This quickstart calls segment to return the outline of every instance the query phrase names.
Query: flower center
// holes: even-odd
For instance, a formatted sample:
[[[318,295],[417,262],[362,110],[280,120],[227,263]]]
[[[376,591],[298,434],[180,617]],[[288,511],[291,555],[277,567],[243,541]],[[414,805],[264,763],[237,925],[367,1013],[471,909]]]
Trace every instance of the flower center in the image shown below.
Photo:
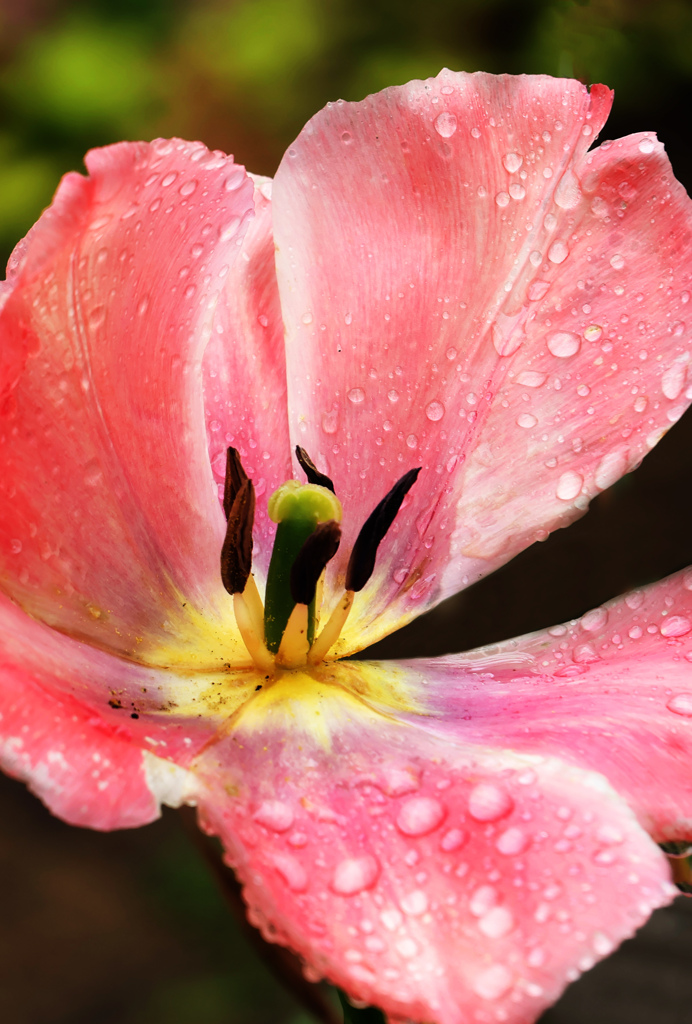
[[[337,552],[341,536],[342,507],[330,478],[319,472],[303,448],[296,447],[296,456],[308,479],[307,485],[290,479],[271,495],[268,505],[269,517],[278,524],[268,573],[264,606],[251,571],[255,495],[252,481],[247,477],[236,449],[228,448],[223,505],[227,520],[227,531],[221,554],[221,577],[226,590],[233,596],[235,617],[242,637],[256,667],[265,675],[272,675],[277,668],[291,669],[320,663],[337,640],[349,614],[356,593],[363,589],[374,571],[377,549],[397,514],[406,495],[421,469],[411,469],[392,487],[365,522],[354,544],[346,570],[345,589],[322,630],[318,633],[325,567]]]

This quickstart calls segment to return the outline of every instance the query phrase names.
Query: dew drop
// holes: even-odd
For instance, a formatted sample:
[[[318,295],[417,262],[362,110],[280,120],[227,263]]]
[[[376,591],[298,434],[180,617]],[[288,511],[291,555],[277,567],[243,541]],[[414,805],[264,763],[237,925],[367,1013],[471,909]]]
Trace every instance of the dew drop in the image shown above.
[[[370,855],[366,855],[361,857],[344,859],[336,867],[331,883],[332,890],[341,895],[352,895],[370,888],[375,884],[380,872],[380,866],[376,858]]]
[[[418,947],[414,940],[410,938],[403,938],[396,943],[396,949],[403,958],[410,959],[417,955]]]
[[[692,717],[692,692],[682,692],[670,699],[666,705],[667,709],[676,714],[685,717]]]
[[[502,161],[505,168],[509,173],[516,173],[520,168],[523,162],[523,158],[520,154],[512,153],[505,154]]]
[[[625,261],[622,255],[618,253],[613,255],[610,260],[610,264],[614,269],[619,270],[623,268],[625,264]]]
[[[400,901],[401,908],[408,916],[419,916],[423,914],[427,911],[429,904],[427,895],[421,890],[416,890],[403,897]]]
[[[304,325],[310,325],[313,321],[313,317],[312,313],[308,311],[301,316],[301,320]]]
[[[352,136],[350,132],[344,131],[341,135],[341,141],[345,144],[349,144],[352,140]]]
[[[452,829],[441,838],[440,847],[444,852],[452,852],[461,848],[465,843],[467,839],[467,835],[460,829]]]
[[[512,976],[509,970],[502,964],[494,964],[481,972],[474,981],[473,988],[476,994],[485,1000],[494,1001],[506,994],[512,985]]]
[[[650,138],[646,138],[641,141],[638,146],[639,150],[642,154],[649,154],[653,152],[655,148],[655,141]]]
[[[495,197],[495,201],[498,206],[502,208],[506,207],[510,201],[510,195],[505,191],[499,191]]]
[[[535,371],[524,371],[516,377],[516,383],[520,385],[535,388],[541,387],[546,382],[547,374]]]
[[[347,398],[354,404],[361,404],[365,399],[365,394],[362,388],[354,388],[348,391]]]
[[[549,289],[550,283],[542,280],[535,280],[530,285],[527,292],[527,296],[530,301],[538,301],[543,298]]]
[[[413,434],[409,434],[406,438],[406,442],[407,446],[411,449],[415,449],[418,445],[418,440],[417,435]]]
[[[12,539],[10,542],[10,552],[13,554],[20,554],[23,548],[22,541],[18,539]]]
[[[396,821],[397,826],[403,834],[413,836],[426,835],[438,828],[446,816],[447,812],[446,807],[434,798],[420,796],[411,798],[405,801],[400,808]]]
[[[105,320],[106,314],[105,306],[99,305],[91,309],[88,315],[88,320],[90,327],[97,328],[103,324]]]
[[[600,956],[606,956],[610,954],[615,947],[615,943],[602,932],[596,932],[593,937],[592,944],[594,951]]]
[[[548,337],[547,342],[547,346],[552,355],[562,358],[567,358],[576,354],[579,350],[581,343],[579,337],[575,334],[568,332],[556,332]]]
[[[665,397],[671,400],[675,400],[680,394],[684,386],[686,378],[686,367],[684,363],[676,361],[665,371],[662,377],[662,390]]]
[[[518,855],[525,849],[528,843],[528,837],[520,828],[512,827],[503,832],[498,838],[496,842],[496,847],[500,853],[507,856]]]
[[[330,411],[323,413],[321,419],[322,428],[325,433],[329,435],[332,435],[336,433],[338,425],[338,410],[335,408]]]
[[[440,136],[444,138],[449,138],[453,136],[457,129],[457,118],[452,112],[442,111],[434,121],[434,125],[435,129]]]
[[[167,187],[171,185],[176,179],[178,175],[176,171],[172,171],[174,172],[170,172],[162,179],[161,184],[163,187]]]
[[[253,819],[260,824],[275,832],[280,833],[287,831],[292,826],[294,819],[294,813],[290,806],[278,800],[266,800],[260,806],[253,816]]]
[[[347,312],[344,316],[344,321],[347,326],[352,324],[353,318],[353,317],[351,312]]]
[[[614,451],[606,454],[597,467],[594,478],[595,485],[601,490],[604,490],[611,486],[626,472],[628,465],[628,457],[626,452],[622,451]]]
[[[189,196],[195,191],[198,186],[197,180],[193,179],[189,179],[181,185],[179,191],[181,195],[185,196]]]
[[[567,210],[577,207],[581,201],[582,195],[578,181],[572,172],[568,171],[563,176],[557,186],[555,193],[555,204],[562,209]]]
[[[440,401],[434,400],[427,405],[425,412],[428,419],[433,422],[438,421],[444,416],[445,410],[444,406]]]
[[[569,251],[565,243],[561,241],[555,241],[550,247],[547,255],[550,262],[557,264],[563,263],[569,254]]]
[[[602,607],[591,609],[580,620],[580,624],[583,630],[590,632],[595,632],[601,630],[606,624],[608,617],[608,610]]]
[[[516,421],[518,426],[527,429],[533,428],[538,422],[536,417],[529,413],[524,413],[519,415]]]
[[[509,933],[514,928],[514,920],[512,914],[506,907],[499,906],[493,908],[480,919],[478,923],[479,930],[488,938],[499,938]]]
[[[556,489],[556,497],[561,500],[566,501],[570,501],[577,497],[581,490],[583,485],[583,477],[577,472],[572,470],[568,470],[560,476]]]
[[[586,340],[592,342],[598,341],[602,334],[602,330],[601,326],[593,324],[586,328],[583,333]]]
[[[689,619],[683,616],[674,615],[667,618],[662,624],[660,628],[661,635],[665,637],[677,637],[685,635],[692,629],[692,624]]]
[[[520,200],[526,197],[526,190],[521,184],[517,183],[512,183],[509,187],[509,193],[512,199],[516,200]]]
[[[469,796],[468,804],[469,814],[477,821],[487,822],[497,820],[509,814],[513,808],[514,802],[506,790],[492,783],[481,783],[473,788]]]
[[[308,877],[306,871],[297,859],[288,854],[275,854],[273,857],[274,867],[290,890],[297,893],[304,892],[308,887]]]

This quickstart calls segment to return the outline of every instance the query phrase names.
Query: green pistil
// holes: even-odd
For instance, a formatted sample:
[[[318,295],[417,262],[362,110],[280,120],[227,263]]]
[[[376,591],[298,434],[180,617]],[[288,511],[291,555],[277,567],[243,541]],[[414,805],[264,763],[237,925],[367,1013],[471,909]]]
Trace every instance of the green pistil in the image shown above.
[[[273,653],[277,652],[290,615],[294,606],[290,585],[291,568],[304,543],[320,523],[332,520],[340,521],[342,517],[341,503],[327,488],[313,484],[302,485],[291,479],[279,488],[270,498],[268,508],[270,518],[278,524],[267,579],[265,602],[265,641],[268,649]],[[313,642],[315,625],[315,601],[308,608],[308,641]]]

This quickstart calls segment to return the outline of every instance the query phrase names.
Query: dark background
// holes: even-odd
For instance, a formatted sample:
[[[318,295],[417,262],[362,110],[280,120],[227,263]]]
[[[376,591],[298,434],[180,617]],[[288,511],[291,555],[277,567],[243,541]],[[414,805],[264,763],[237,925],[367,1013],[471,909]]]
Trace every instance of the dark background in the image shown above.
[[[80,167],[85,149],[113,141],[176,134],[225,150],[256,172],[271,174],[303,122],[330,98],[356,99],[387,85],[435,74],[444,64],[456,70],[570,75],[616,88],[615,108],[603,137],[656,129],[683,184],[692,189],[692,6],[685,0],[239,0],[0,0],[0,254],[6,256],[49,201],[62,172]],[[0,1020],[7,1024],[305,1024],[312,1020],[273,979],[234,921],[174,811],[149,828],[108,835],[73,829],[56,820],[16,782],[0,779]],[[692,418],[687,414],[636,472],[596,499],[584,519],[526,551],[506,567],[373,649],[380,657],[432,655],[471,647],[566,620],[633,586],[652,581],[692,562]],[[692,906],[682,896],[675,907],[658,912],[638,937],[572,987],[542,1024],[686,1024],[692,1017]]]

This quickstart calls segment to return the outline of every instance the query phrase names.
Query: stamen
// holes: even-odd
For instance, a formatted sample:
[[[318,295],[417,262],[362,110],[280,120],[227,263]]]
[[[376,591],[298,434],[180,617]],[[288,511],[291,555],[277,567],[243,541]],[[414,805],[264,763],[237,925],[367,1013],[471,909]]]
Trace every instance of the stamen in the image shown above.
[[[377,551],[379,545],[392,524],[408,491],[416,480],[422,467],[418,467],[405,473],[375,508],[361,529],[351,553],[346,574],[346,591],[358,592],[363,588],[370,578],[374,569]]]
[[[354,599],[355,593],[351,590],[345,592],[323,629],[311,647],[307,659],[310,664],[317,664],[322,661],[330,649],[337,641],[350,612]]]
[[[290,614],[276,657],[276,664],[287,669],[302,667],[306,664],[309,647],[308,631],[309,615],[308,604],[297,603]]]
[[[334,484],[328,476],[319,472],[305,449],[300,446],[296,446],[295,451],[296,457],[300,465],[307,477],[309,483],[325,487],[335,494]]]
[[[295,603],[285,628],[277,653],[277,664],[287,668],[295,668],[306,664],[310,643],[310,617],[309,610],[315,599],[317,585],[328,562],[337,553],[341,532],[338,522],[331,520],[317,526],[313,533],[304,542],[291,568],[290,577],[291,595]]]
[[[291,568],[290,578],[291,596],[296,604],[300,603],[308,605],[314,600],[318,581],[327,564],[337,552],[341,536],[341,528],[336,521],[330,520],[319,525],[303,544]]]
[[[234,496],[228,515],[227,531],[221,553],[221,576],[224,587],[231,595],[240,594],[244,591],[251,572],[253,541],[252,536],[255,508],[255,493],[252,481],[245,477]],[[227,481],[232,474],[228,472]]]
[[[267,649],[262,636],[258,633],[256,617],[252,612],[245,594],[237,592],[233,596],[235,618],[239,631],[247,649],[256,667],[264,674],[272,674],[274,670],[274,658]]]
[[[243,483],[249,479],[248,478],[240,460],[240,456],[238,450],[230,446],[227,450],[226,470],[225,476],[223,506],[227,521],[235,498]]]

